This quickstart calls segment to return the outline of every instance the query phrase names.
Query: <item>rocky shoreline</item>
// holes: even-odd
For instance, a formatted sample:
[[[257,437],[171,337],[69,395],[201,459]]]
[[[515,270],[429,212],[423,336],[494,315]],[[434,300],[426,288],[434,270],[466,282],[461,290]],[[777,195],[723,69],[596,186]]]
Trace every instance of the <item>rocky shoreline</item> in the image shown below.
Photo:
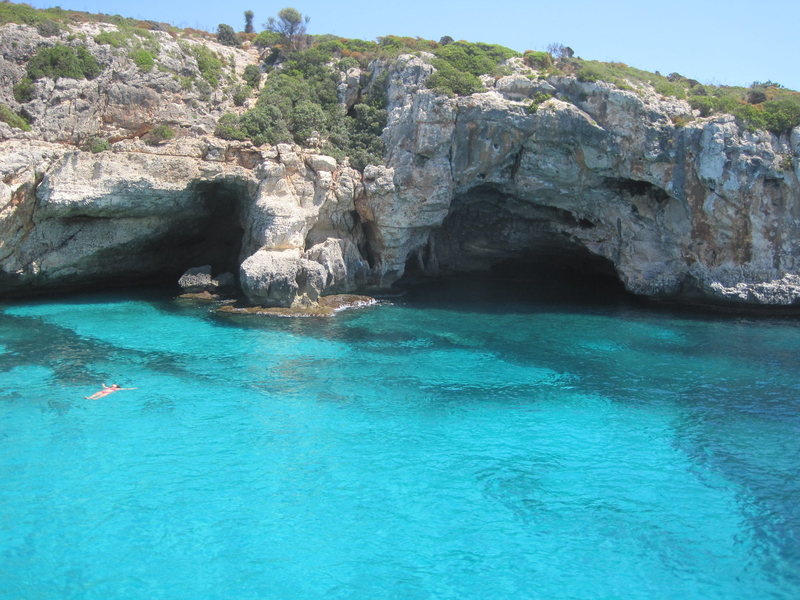
[[[112,53],[107,56],[109,84],[61,79],[34,113],[34,129],[27,133],[0,123],[0,296],[157,278],[177,280],[188,268],[208,264],[254,305],[272,309],[324,307],[326,295],[384,293],[409,273],[426,278],[482,271],[508,260],[528,257],[573,266],[604,264],[632,294],[653,298],[736,306],[797,306],[800,300],[800,127],[785,135],[747,130],[729,116],[700,118],[685,101],[660,96],[652,90],[623,90],[602,82],[584,82],[572,77],[533,78],[523,65],[512,62],[513,74],[485,81],[488,91],[456,99],[436,94],[424,86],[434,69],[428,56],[403,55],[381,67],[388,77],[388,123],[384,132],[385,162],[359,171],[313,148],[286,144],[260,146],[213,137],[213,122],[228,106],[223,99],[189,110],[196,100],[165,81],[163,72],[137,73],[121,83],[130,65]],[[0,30],[4,55],[0,75],[12,81],[23,53],[44,42],[33,27],[6,24]],[[134,135],[137,125],[166,116],[180,135],[153,146]],[[98,154],[78,148],[64,134],[90,136],[102,129],[118,131],[120,139]],[[228,55],[234,72],[259,61],[258,53],[205,43]],[[359,76],[343,78],[341,102],[358,96]],[[530,99],[545,91],[551,97],[531,110]],[[15,106],[8,89],[1,101]]]

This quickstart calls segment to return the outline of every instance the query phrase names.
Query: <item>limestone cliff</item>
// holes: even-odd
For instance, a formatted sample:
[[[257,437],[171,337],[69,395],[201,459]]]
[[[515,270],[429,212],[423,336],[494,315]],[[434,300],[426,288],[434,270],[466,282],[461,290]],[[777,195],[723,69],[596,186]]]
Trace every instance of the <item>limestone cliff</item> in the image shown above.
[[[486,269],[510,257],[556,259],[586,253],[607,260],[629,291],[645,296],[734,303],[788,305],[800,302],[800,127],[785,135],[747,131],[730,116],[699,118],[684,101],[659,96],[651,89],[623,90],[603,82],[582,82],[572,77],[532,78],[521,64],[511,64],[514,75],[484,79],[487,91],[458,99],[437,95],[424,85],[433,68],[428,57],[407,55],[373,66],[388,73],[389,122],[384,132],[385,162],[358,171],[314,149],[282,144],[274,147],[222,141],[212,136],[216,119],[226,110],[236,110],[223,94],[197,99],[198,92],[181,88],[181,78],[200,70],[187,48],[161,33],[161,52],[175,63],[169,68],[142,74],[129,59],[105,46],[88,44],[104,65],[103,74],[93,81],[38,81],[37,100],[24,107],[33,124],[30,133],[0,123],[0,294],[160,278],[176,280],[186,268],[211,263],[215,271],[237,270],[242,291],[253,303],[275,306],[309,303],[328,293],[386,290],[410,269],[428,275]],[[22,75],[22,63],[38,45],[54,43],[26,25],[0,27],[2,103],[21,109],[8,90]],[[257,51],[226,48],[203,41],[221,55],[231,76],[259,60]],[[168,123],[179,135],[154,147],[140,140],[154,123]],[[111,138],[110,149],[96,154],[79,149],[88,136]],[[358,95],[359,77],[343,79],[343,102]],[[543,91],[552,97],[532,106]]]

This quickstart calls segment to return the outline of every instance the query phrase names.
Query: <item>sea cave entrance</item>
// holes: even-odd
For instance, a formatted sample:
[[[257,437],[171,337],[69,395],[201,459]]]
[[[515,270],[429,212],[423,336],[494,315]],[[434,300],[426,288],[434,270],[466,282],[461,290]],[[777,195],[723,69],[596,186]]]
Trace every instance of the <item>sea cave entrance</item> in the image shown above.
[[[432,233],[427,244],[409,257],[400,286],[415,286],[442,280],[470,281],[469,287],[487,296],[510,295],[522,300],[597,302],[626,300],[632,297],[625,289],[612,262],[589,251],[580,241],[580,231],[596,227],[590,220],[578,219],[569,211],[520,199],[489,186],[480,186],[454,199],[448,216],[441,227]]]
[[[142,235],[126,245],[106,248],[92,257],[93,264],[105,265],[99,269],[88,269],[89,276],[75,281],[75,289],[83,289],[88,284],[119,288],[146,285],[175,285],[182,274],[191,267],[211,265],[214,275],[225,272],[238,273],[243,231],[241,220],[241,211],[245,200],[254,192],[248,188],[249,182],[237,177],[195,183],[179,194],[190,194],[190,202],[177,198],[173,200],[187,206],[173,215],[164,217],[158,227],[132,221],[129,227],[141,229]],[[155,228],[156,234],[147,234]]]
[[[241,249],[244,232],[241,221],[241,212],[246,199],[253,193],[248,188],[250,182],[237,178],[230,178],[200,183],[195,186],[199,202],[202,207],[201,214],[191,231],[193,235],[188,239],[185,248],[185,255],[179,276],[189,267],[209,264],[215,274],[225,272],[238,273]]]

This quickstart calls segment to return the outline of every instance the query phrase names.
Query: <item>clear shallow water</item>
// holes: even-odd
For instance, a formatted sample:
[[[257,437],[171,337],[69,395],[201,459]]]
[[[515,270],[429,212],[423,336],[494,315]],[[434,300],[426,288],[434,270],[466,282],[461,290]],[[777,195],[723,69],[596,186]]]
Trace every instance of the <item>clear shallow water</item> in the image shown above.
[[[265,320],[224,317],[156,295],[73,297],[57,301],[1,304],[0,316],[0,598],[283,599],[304,598],[789,599],[800,598],[800,398],[798,321],[698,316],[658,312],[612,301],[593,306],[571,301],[556,293],[532,293],[523,301],[509,300],[508,290],[460,285],[419,290],[389,305],[341,314],[337,319]],[[102,381],[140,388],[93,401],[84,400]]]

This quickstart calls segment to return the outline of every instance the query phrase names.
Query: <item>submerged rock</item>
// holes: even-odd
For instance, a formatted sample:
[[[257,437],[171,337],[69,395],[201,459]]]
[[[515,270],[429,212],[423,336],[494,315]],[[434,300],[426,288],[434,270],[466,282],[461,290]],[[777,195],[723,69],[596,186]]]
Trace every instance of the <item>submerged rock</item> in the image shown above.
[[[216,312],[224,314],[281,317],[330,317],[344,310],[367,307],[377,304],[377,299],[367,296],[348,294],[340,294],[320,297],[318,302],[304,306],[300,305],[291,307],[269,307],[257,306],[241,307],[230,305],[225,305],[218,308]]]

